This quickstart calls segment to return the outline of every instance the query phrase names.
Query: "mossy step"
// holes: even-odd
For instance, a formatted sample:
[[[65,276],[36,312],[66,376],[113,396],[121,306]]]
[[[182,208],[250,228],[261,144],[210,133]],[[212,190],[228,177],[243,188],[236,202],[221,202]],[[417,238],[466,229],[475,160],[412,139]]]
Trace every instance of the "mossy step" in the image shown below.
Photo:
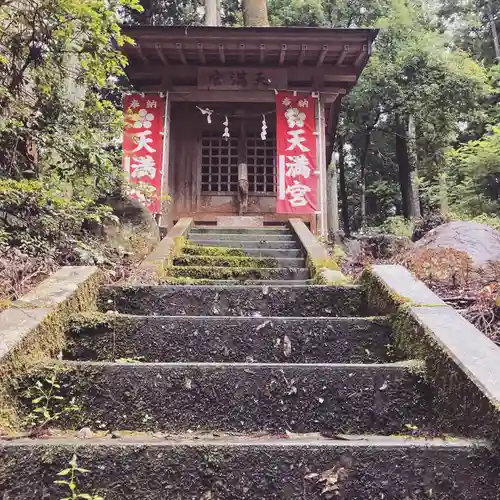
[[[359,286],[222,286],[187,286],[155,285],[121,286],[115,285],[103,287],[100,292],[99,306],[102,311],[114,310],[122,313],[156,315],[221,316],[244,316],[339,317],[371,315],[371,311],[367,309],[366,292]]]
[[[244,249],[275,249],[279,250],[292,249],[302,249],[299,243],[295,241],[258,240],[249,240],[241,241],[201,239],[196,239],[196,241],[189,240],[188,244],[195,244],[199,246],[218,247]]]
[[[250,280],[304,280],[310,278],[310,273],[308,269],[304,268],[250,268],[236,267],[232,268],[228,267],[202,266],[178,267],[174,266],[168,269],[167,279],[170,277],[184,277],[196,279],[200,279],[223,280],[227,279]]]
[[[256,232],[240,234],[242,233],[224,233],[219,232],[215,233],[190,233],[188,238],[192,241],[204,240],[221,241],[264,241],[268,240],[273,241],[281,241],[286,242],[295,241],[295,237],[292,233],[284,234],[262,233]]]
[[[264,436],[257,438],[246,436],[225,436],[221,438],[203,439],[174,435],[165,437],[138,434],[120,439],[102,439],[53,438],[36,440],[0,441],[0,488],[6,498],[18,500],[37,500],[43,498],[60,499],[67,490],[54,483],[60,471],[66,468],[73,454],[77,455],[78,465],[91,471],[78,476],[80,491],[114,500],[204,499],[231,500],[237,498],[248,500],[325,500],[324,487],[338,485],[343,499],[356,500],[430,498],[422,491],[432,491],[432,498],[443,500],[484,500],[497,498],[500,485],[495,456],[483,442],[470,440],[413,439],[397,437],[359,436],[341,436],[337,439],[308,436]]]
[[[210,256],[202,256],[182,255],[174,259],[173,266],[203,266],[226,267],[261,268],[305,268],[305,259],[285,258],[279,259],[259,257]]]
[[[182,250],[184,254],[188,255],[199,256],[205,256],[224,257],[228,256],[235,257],[245,257],[246,255],[245,251],[242,249],[233,248],[215,247],[202,246],[193,244],[189,244],[184,246]]]
[[[262,234],[267,235],[271,234],[275,235],[291,235],[293,234],[290,228],[284,227],[258,227],[254,228],[232,227],[224,227],[220,226],[208,227],[201,227],[197,226],[190,229],[190,234],[211,234],[215,233],[230,234]]]
[[[218,280],[183,278],[166,278],[168,279],[162,279],[162,285],[176,285],[185,286],[208,285],[224,286],[227,285],[235,286],[250,285],[273,286],[296,286],[315,285],[315,281],[313,279],[301,280],[245,280],[247,279],[240,280],[234,279]]]
[[[181,255],[174,259],[173,266],[194,266],[201,267],[205,266],[220,267],[258,268],[271,268],[278,267],[276,260],[271,258],[255,258],[244,256],[201,256]],[[293,262],[300,262],[300,260],[293,260]]]
[[[115,316],[102,315],[102,323],[85,325],[70,332],[68,345],[64,354],[64,359],[81,360],[114,361],[119,358],[136,358],[149,362],[249,362],[327,363],[371,363],[388,361],[387,347],[390,343],[391,330],[387,320],[380,318],[365,319],[359,318],[279,318],[215,317]]]
[[[26,390],[55,373],[60,389],[56,392],[63,400],[53,400],[52,412],[63,411],[56,424],[62,429],[78,429],[85,427],[99,429],[183,432],[199,429],[218,431],[273,431],[312,432],[326,430],[335,433],[377,433],[387,435],[407,432],[409,423],[422,431],[434,432],[434,416],[431,406],[433,392],[414,372],[414,366],[398,364],[272,364],[246,363],[132,363],[75,362],[50,362],[44,367],[33,368],[26,377],[17,379],[19,385],[16,391],[20,409],[29,414],[35,406]],[[80,410],[67,412],[61,410],[73,399]]]

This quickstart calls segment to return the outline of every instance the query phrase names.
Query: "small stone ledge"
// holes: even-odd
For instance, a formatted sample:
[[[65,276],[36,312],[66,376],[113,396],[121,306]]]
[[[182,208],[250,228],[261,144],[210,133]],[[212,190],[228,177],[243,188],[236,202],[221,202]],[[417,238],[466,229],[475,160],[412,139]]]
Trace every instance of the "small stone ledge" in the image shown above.
[[[379,314],[393,314],[394,347],[410,359],[420,358],[425,360],[427,376],[441,391],[434,404],[451,431],[489,438],[500,444],[500,348],[422,283],[413,277],[409,271],[402,266],[388,265],[377,265],[364,272],[362,279],[368,299],[368,305]]]
[[[176,246],[181,241],[186,238],[193,223],[193,218],[185,217],[179,220],[165,238],[163,238],[159,244],[151,254],[140,264],[139,268],[140,270],[153,272],[161,275],[168,265],[170,260],[175,252]]]
[[[65,342],[65,335],[70,315],[95,306],[103,274],[94,266],[69,266],[60,269],[0,314],[0,426],[15,427],[17,423],[17,415],[11,395],[11,379],[21,373],[30,365],[38,361],[52,357],[62,350]]]
[[[333,285],[341,285],[349,283],[349,279],[341,272],[323,244],[314,236],[301,219],[291,218],[289,222],[292,230],[300,242],[307,255],[307,264],[313,276],[318,284]]]

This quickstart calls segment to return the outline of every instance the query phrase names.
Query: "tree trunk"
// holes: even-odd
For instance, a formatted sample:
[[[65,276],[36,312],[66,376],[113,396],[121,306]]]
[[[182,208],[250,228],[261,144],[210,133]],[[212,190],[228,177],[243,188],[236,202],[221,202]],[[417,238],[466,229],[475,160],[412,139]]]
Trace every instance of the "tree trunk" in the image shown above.
[[[493,40],[496,60],[498,64],[500,61],[500,45],[496,26],[496,22],[495,18],[493,14],[493,10],[491,5],[491,1],[488,0],[486,5],[487,9],[487,14],[489,22]]]
[[[269,25],[267,9],[267,0],[243,0],[243,13],[244,25],[247,27],[268,27]]]
[[[404,217],[408,219],[420,216],[420,208],[417,182],[417,164],[414,123],[412,116],[408,121],[408,129],[400,116],[396,115],[396,157],[399,169],[399,180],[401,192],[403,213]]]
[[[349,222],[348,201],[346,181],[345,168],[345,163],[344,142],[343,137],[339,137],[338,142],[339,164],[339,177],[340,185],[341,207],[344,234],[348,239],[350,236],[350,226]]]
[[[218,13],[217,4],[218,4],[217,0],[205,0],[205,26],[218,26]]]
[[[335,155],[334,151],[331,156],[331,160],[327,170],[327,215],[328,233],[332,238],[332,242],[339,229],[338,204],[338,188],[337,167]]]
[[[361,190],[360,203],[361,214],[360,227],[363,228],[365,224],[366,220],[366,166],[367,162],[368,154],[371,138],[371,130],[366,132],[364,147],[362,154],[361,160],[360,183]]]

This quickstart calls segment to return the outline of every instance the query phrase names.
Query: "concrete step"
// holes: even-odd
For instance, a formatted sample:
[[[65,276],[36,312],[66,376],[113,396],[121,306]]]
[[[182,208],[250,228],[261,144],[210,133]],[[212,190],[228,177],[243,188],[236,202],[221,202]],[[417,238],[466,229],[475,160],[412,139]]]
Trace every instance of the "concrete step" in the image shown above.
[[[269,249],[284,250],[289,249],[302,250],[302,249],[299,243],[295,241],[260,240],[256,241],[257,240],[221,240],[197,239],[194,241],[190,239],[191,243],[202,246],[231,248],[252,249]]]
[[[269,257],[250,257],[246,256],[242,257],[224,256],[198,256],[182,255],[174,259],[173,265],[178,266],[196,266],[200,267],[204,266],[221,267],[235,267],[256,268],[260,267],[265,268],[306,268],[306,263],[304,258],[286,258],[276,259]]]
[[[183,248],[183,253],[189,255],[215,255],[213,256],[224,254],[230,256],[242,256],[280,258],[304,258],[304,252],[299,249],[287,249],[283,250],[277,249],[258,249],[260,248],[249,249],[229,248],[188,245]]]
[[[206,226],[196,226],[198,227],[191,228],[189,232],[191,234],[211,234],[215,233],[232,234],[263,234],[268,235],[272,234],[281,235],[294,235],[290,228],[284,227],[260,227],[252,228],[230,227],[212,226],[214,227]]]
[[[72,333],[68,347],[64,355],[65,359],[83,360],[113,361],[119,358],[136,358],[149,362],[229,362],[346,363],[371,363],[388,361],[387,346],[390,342],[391,329],[385,318],[281,318],[215,317],[117,316],[110,318],[107,324]]]
[[[484,442],[467,440],[417,439],[370,436],[341,436],[337,439],[295,436],[284,439],[280,436],[252,437],[248,436],[195,439],[185,436],[156,436],[137,434],[119,439],[101,438],[80,441],[76,438],[24,439],[10,442],[0,441],[0,489],[7,500],[60,499],[66,490],[53,483],[60,471],[67,467],[71,456],[76,452],[78,465],[91,471],[78,476],[81,491],[102,495],[111,500],[209,499],[226,500],[324,500],[329,497],[353,500],[402,500],[407,499],[466,500],[492,500],[497,498],[500,487],[495,457]]]
[[[291,234],[257,233],[259,232],[241,234],[239,233],[227,233],[216,232],[212,233],[204,233],[200,234],[194,233],[189,233],[189,240],[194,242],[210,240],[213,241],[227,241],[225,240],[234,241],[285,241],[283,242],[295,241],[295,236]]]
[[[163,285],[194,286],[200,285],[227,286],[257,285],[264,286],[299,286],[314,285],[314,279],[302,280],[238,280],[234,279],[220,280],[198,279],[182,278],[165,278],[161,280]]]
[[[223,316],[262,316],[319,317],[357,316],[370,315],[372,311],[368,311],[363,288],[356,286],[213,286],[208,285],[202,286],[131,286],[108,286],[101,289],[100,306],[103,311],[114,310],[122,313],[154,315]]]
[[[310,271],[306,268],[257,268],[235,267],[196,266],[182,266],[174,267],[169,268],[167,277],[181,278],[183,277],[197,279],[226,280],[226,279],[249,280],[306,280],[310,278]]]
[[[25,391],[56,372],[62,400],[53,402],[53,412],[57,413],[73,398],[80,409],[76,412],[63,412],[57,422],[57,426],[63,429],[78,429],[85,427],[105,429],[182,432],[189,430],[238,431],[267,431],[376,433],[387,435],[409,432],[407,425],[415,426],[422,431],[434,431],[434,417],[431,406],[433,392],[414,372],[414,365],[390,364],[270,364],[246,363],[134,363],[72,362],[52,362],[45,367],[35,367],[25,379],[19,378],[18,403],[28,411],[34,406]]]

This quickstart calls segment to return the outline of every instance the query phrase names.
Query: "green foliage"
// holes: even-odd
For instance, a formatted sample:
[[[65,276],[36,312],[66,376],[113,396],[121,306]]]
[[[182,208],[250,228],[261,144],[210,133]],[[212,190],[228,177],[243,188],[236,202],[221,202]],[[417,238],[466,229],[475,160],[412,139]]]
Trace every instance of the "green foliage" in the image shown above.
[[[68,186],[58,182],[44,184],[38,180],[26,180],[0,179],[0,228],[2,225],[1,240],[6,245],[17,248],[29,255],[46,255],[53,254],[64,249],[73,249],[77,244],[76,238],[85,236],[85,224],[92,223],[100,223],[115,220],[109,207],[97,204],[94,199],[68,193]],[[84,250],[83,243],[79,243],[80,250]]]
[[[78,492],[78,487],[77,474],[86,474],[91,471],[78,466],[76,453],[74,455],[69,463],[70,467],[62,470],[57,475],[63,479],[55,480],[54,483],[65,487],[69,490],[68,495],[60,499],[61,500],[86,499],[87,500],[105,500],[101,496]]]
[[[38,433],[50,423],[60,418],[61,416],[73,411],[78,411],[80,408],[71,400],[66,406],[60,407],[65,398],[59,394],[61,387],[57,380],[57,374],[55,371],[52,376],[43,380],[37,380],[33,386],[28,389],[28,395],[33,398],[31,402],[34,406],[31,412],[28,416],[28,421],[32,427],[36,428],[35,433]],[[55,409],[56,405],[58,409]]]
[[[406,237],[411,238],[414,230],[414,223],[405,219],[404,217],[400,216],[392,216],[394,217],[389,217],[377,228],[377,232],[380,232],[386,234],[392,234],[396,236],[402,236]]]

